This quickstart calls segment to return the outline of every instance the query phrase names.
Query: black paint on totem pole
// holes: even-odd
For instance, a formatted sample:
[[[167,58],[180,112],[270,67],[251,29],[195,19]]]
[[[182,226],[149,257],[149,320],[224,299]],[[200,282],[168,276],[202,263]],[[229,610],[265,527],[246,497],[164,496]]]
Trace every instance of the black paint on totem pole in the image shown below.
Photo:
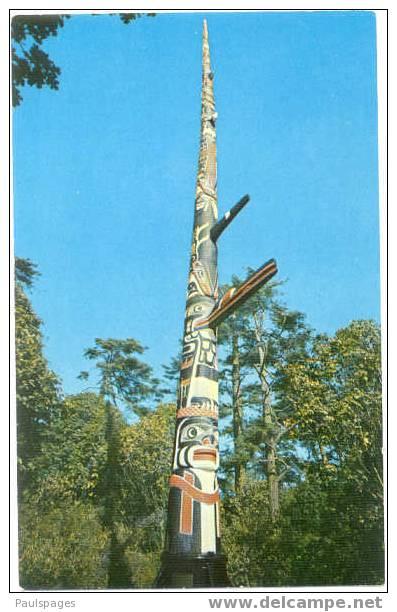
[[[225,587],[230,585],[227,575],[225,558],[221,551],[219,505],[220,498],[217,480],[217,471],[219,463],[218,442],[218,372],[216,350],[216,327],[278,271],[274,259],[265,263],[239,288],[230,290],[218,300],[217,255],[217,241],[221,234],[249,200],[248,195],[244,197],[218,222],[216,143],[216,117],[213,89],[214,76],[210,64],[207,25],[204,20],[203,37],[201,133],[191,257],[188,284],[179,392],[177,406],[175,444],[169,497],[167,533],[161,568],[156,583],[157,588]]]

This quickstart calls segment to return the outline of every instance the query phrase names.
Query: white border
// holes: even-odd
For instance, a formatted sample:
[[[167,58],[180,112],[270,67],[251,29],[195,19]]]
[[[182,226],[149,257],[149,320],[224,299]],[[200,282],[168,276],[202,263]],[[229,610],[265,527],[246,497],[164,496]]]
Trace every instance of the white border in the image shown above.
[[[215,10],[211,2],[182,3],[176,0],[170,4],[161,0],[155,5],[147,5],[142,8],[133,8],[125,2],[117,2],[114,9],[109,9],[109,2],[97,1],[94,9],[75,8],[62,2],[62,9],[55,3],[51,7],[48,2],[44,3],[45,8],[37,9],[30,0],[20,4],[25,14],[60,12],[73,13],[106,13],[110,11],[125,10],[125,12],[184,12],[207,11],[222,12],[228,10],[243,12],[248,10],[269,11],[335,10],[340,9],[373,10],[376,4],[377,30],[377,39],[379,130],[379,173],[382,281],[382,328],[384,350],[386,344],[386,254],[386,144],[387,132],[386,109],[386,83],[387,79],[386,62],[387,53],[386,40],[386,14],[383,9],[390,8],[384,3],[354,0],[348,3],[335,0],[331,3],[321,2],[312,3],[305,7],[299,2],[285,2],[282,7],[277,7],[277,2],[251,2],[250,7],[242,10],[237,2],[218,2]],[[148,606],[149,602],[159,609],[170,606],[180,608],[188,604],[192,609],[201,608],[212,592],[198,593],[186,592],[175,594],[162,592],[163,595],[149,591],[140,592],[132,591],[134,597],[124,593],[97,591],[86,592],[80,595],[75,591],[57,593],[56,591],[51,594],[37,593],[25,593],[23,599],[76,600],[76,605],[89,609],[94,606],[99,609],[108,609],[110,603],[116,603],[120,610],[131,609],[131,604]],[[385,587],[329,587],[325,591],[322,587],[285,589],[240,589],[240,593],[296,593],[295,597],[312,593],[384,593]],[[12,528],[11,587],[13,591],[21,591],[18,585],[17,562],[17,522],[13,519]],[[8,55],[8,9],[17,14],[22,11],[11,7],[1,9],[1,25],[0,36],[1,44],[7,44],[7,50],[1,54],[2,72],[4,68],[4,60]],[[7,231],[8,217],[1,206],[0,231],[0,240],[2,245],[8,245]],[[2,254],[0,261],[0,277],[4,288],[8,277],[8,256]],[[6,326],[1,315],[1,336],[7,337]],[[11,507],[12,518],[16,516],[16,504],[15,499]],[[15,419],[11,419],[11,435],[15,436]],[[15,487],[15,460],[12,465],[12,479]],[[5,610],[16,596],[9,595]],[[0,311],[8,320],[8,311],[4,313],[4,300]],[[384,351],[383,358],[383,372],[386,372],[385,362],[386,356]],[[8,575],[6,563],[1,579]],[[7,370],[7,366],[2,364],[2,377]],[[8,159],[8,154],[3,152],[3,159]],[[227,592],[233,597],[234,592],[238,595],[235,590]],[[2,391],[8,387],[4,380]],[[2,593],[9,589],[5,583]],[[8,181],[6,176],[3,185],[7,185]],[[171,5],[174,10],[167,9],[167,5]],[[7,165],[1,164],[2,172]],[[3,427],[2,435],[8,434]],[[8,64],[4,72],[8,74]],[[15,387],[12,391],[15,398]],[[8,464],[5,458],[3,465]],[[1,448],[6,449],[6,443]]]

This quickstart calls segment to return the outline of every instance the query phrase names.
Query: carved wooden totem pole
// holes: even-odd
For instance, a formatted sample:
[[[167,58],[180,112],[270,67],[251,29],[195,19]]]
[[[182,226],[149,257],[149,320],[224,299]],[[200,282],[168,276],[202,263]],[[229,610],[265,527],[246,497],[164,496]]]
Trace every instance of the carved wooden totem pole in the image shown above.
[[[225,558],[221,553],[220,542],[219,492],[217,480],[217,470],[219,465],[218,442],[218,376],[216,346],[216,327],[230,314],[278,271],[273,259],[264,264],[239,288],[230,290],[218,300],[217,255],[217,241],[223,231],[248,201],[249,197],[245,195],[219,222],[217,208],[216,117],[213,90],[213,74],[211,70],[207,26],[204,20],[203,36],[201,134],[191,257],[188,284],[179,393],[177,404],[175,444],[169,498],[167,534],[161,569],[155,585],[160,588],[228,586]]]

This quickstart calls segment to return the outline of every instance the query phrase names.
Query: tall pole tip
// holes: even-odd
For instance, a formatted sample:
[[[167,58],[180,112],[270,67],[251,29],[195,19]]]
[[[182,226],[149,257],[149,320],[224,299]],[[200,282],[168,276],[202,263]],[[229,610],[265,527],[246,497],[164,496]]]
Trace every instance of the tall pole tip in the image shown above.
[[[203,25],[203,74],[207,75],[211,73],[210,57],[209,48],[208,33],[207,22],[204,18]]]

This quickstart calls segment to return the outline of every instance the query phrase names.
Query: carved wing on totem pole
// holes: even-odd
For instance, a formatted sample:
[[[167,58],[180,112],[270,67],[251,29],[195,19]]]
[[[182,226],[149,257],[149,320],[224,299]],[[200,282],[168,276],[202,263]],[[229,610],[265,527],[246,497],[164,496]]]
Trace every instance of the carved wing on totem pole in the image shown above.
[[[207,323],[210,327],[215,328],[237,309],[251,296],[274,276],[277,272],[277,267],[275,259],[270,259],[257,270],[238,288],[232,287],[219,299],[210,315],[207,319]]]
[[[210,314],[204,319],[197,321],[196,325],[196,329],[208,326],[214,329],[237,309],[250,297],[273,277],[277,272],[277,266],[276,262],[273,258],[269,260],[258,269],[238,288],[232,287],[216,302]],[[210,238],[215,242],[236,216],[249,201],[249,196],[245,195],[242,199],[215,224],[210,231]]]

